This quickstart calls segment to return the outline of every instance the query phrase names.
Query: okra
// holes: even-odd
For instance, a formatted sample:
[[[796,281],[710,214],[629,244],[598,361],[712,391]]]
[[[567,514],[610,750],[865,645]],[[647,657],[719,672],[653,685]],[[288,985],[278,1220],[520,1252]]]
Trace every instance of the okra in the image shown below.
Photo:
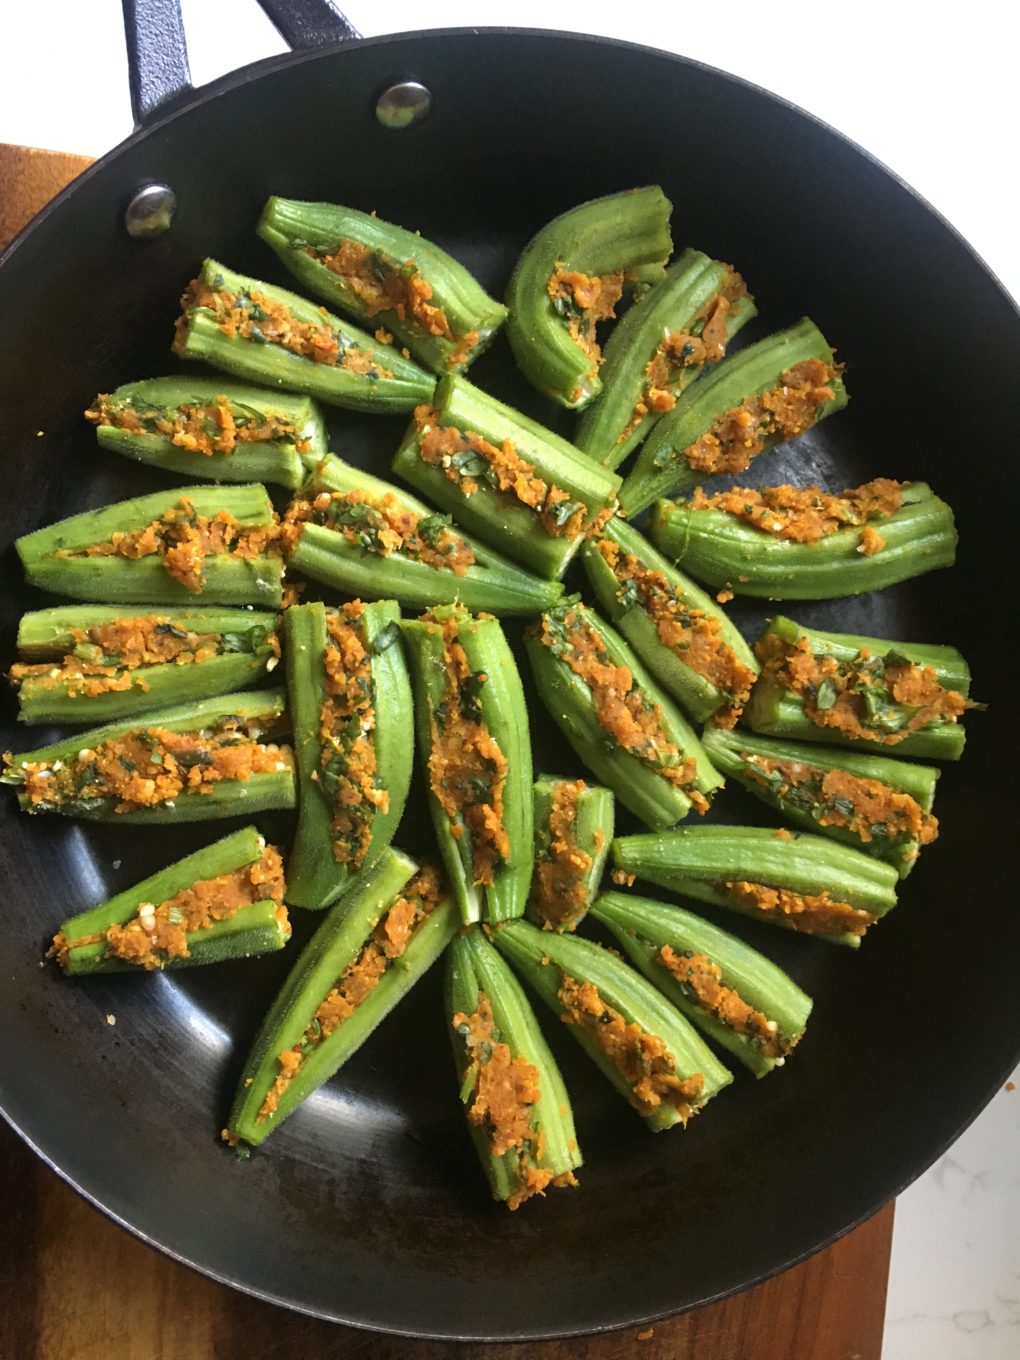
[[[904,879],[916,863],[921,847],[937,839],[939,821],[931,814],[939,769],[864,752],[853,752],[809,743],[770,738],[739,730],[732,732],[714,730],[704,733],[704,746],[718,768],[797,826],[848,844],[894,866]]]
[[[567,1024],[572,1035],[618,1091],[655,1132],[684,1123],[732,1080],[732,1074],[715,1056],[682,1014],[646,979],[609,950],[580,937],[546,932],[523,920],[504,925],[494,935],[495,942],[555,1015]]]
[[[848,396],[831,348],[816,326],[806,317],[791,328],[761,340],[726,360],[682,396],[673,410],[659,421],[646,441],[620,493],[621,512],[632,518],[660,497],[687,491],[699,482],[720,473],[742,473],[761,452],[798,435],[847,405]]]
[[[602,357],[597,335],[597,323],[612,317],[626,282],[660,276],[673,247],[668,226],[672,206],[659,186],[649,186],[586,202],[564,213],[542,228],[525,248],[514,269],[506,295],[509,312],[506,331],[518,366],[534,386],[568,408],[583,408],[602,388],[599,372]]]
[[[412,707],[411,688],[397,624],[400,608],[390,600],[365,605],[356,600],[334,609],[317,602],[288,608],[284,616],[289,700],[298,777],[298,825],[288,868],[288,903],[316,910],[330,904],[350,878],[373,863],[392,840],[406,803],[413,762],[413,746],[406,729]]]
[[[397,350],[350,325],[314,303],[288,291],[229,270],[209,258],[181,298],[182,313],[178,320],[173,349],[181,358],[200,360],[241,378],[273,388],[305,394],[332,405],[378,413],[406,411],[431,398],[435,379]]]
[[[294,276],[312,293],[353,316],[358,322],[389,330],[424,365],[437,373],[464,371],[487,346],[506,319],[506,308],[489,296],[468,270],[438,246],[411,231],[352,208],[333,204],[299,202],[273,196],[266,203],[257,230]]]
[[[582,762],[615,792],[617,799],[650,827],[664,828],[685,817],[693,806],[702,813],[723,781],[710,762],[695,733],[620,636],[573,596],[531,625],[524,640],[539,696]]]
[[[447,952],[444,1003],[452,1041],[456,1070],[469,1131],[494,1199],[505,1202],[511,1210],[548,1188],[577,1185],[573,1172],[582,1164],[569,1099],[560,1073],[524,991],[506,963],[477,925],[455,937]]]
[[[106,449],[174,473],[235,482],[271,482],[293,489],[302,484],[305,460],[317,460],[327,453],[327,435],[321,414],[310,399],[211,378],[182,376],[149,379],[123,385],[110,394],[100,394],[84,416],[97,427],[97,442]]]
[[[53,812],[93,820],[166,824],[223,818],[294,806],[295,794],[291,748],[262,740],[284,725],[285,695],[281,689],[237,693],[149,713],[133,720],[104,725],[31,752],[4,755],[4,770],[0,782],[16,787],[20,809],[29,813]]]
[[[670,564],[630,525],[616,517],[582,547],[581,559],[599,603],[655,678],[698,722],[732,726],[737,720],[760,668],[741,633],[715,601]]]
[[[610,790],[597,785],[588,785],[582,780],[571,780],[541,775],[534,784],[535,861],[527,914],[537,924],[548,930],[574,931],[587,912],[597,891],[614,832],[614,798]]]
[[[763,922],[856,948],[866,930],[895,905],[897,874],[893,867],[824,837],[767,828],[718,825],[681,828],[665,833],[616,838],[611,849],[616,868],[685,896],[730,909]]]
[[[604,466],[616,468],[645,439],[658,419],[675,406],[678,397],[706,366],[724,358],[728,342],[757,311],[742,279],[731,267],[689,248],[666,270],[665,277],[630,307],[613,331],[606,346],[601,374],[602,391],[585,409],[575,436],[575,445]]]
[[[282,601],[283,565],[276,542],[277,531],[273,506],[264,487],[257,484],[232,487],[194,486],[153,493],[80,514],[39,529],[15,541],[29,583],[77,599],[116,603],[259,605],[278,608]]]
[[[246,827],[192,854],[95,907],[64,921],[49,952],[67,975],[185,967],[262,954],[283,948],[292,934],[285,905],[282,861],[279,851],[264,840],[255,827]]]
[[[390,847],[367,874],[356,877],[329,911],[296,961],[265,1018],[247,1058],[223,1137],[230,1144],[258,1145],[310,1095],[332,1077],[443,952],[457,928],[456,907],[434,869],[423,867]]]
[[[285,531],[292,527],[298,536],[289,556],[290,565],[314,579],[362,599],[390,598],[409,608],[426,608],[459,602],[468,608],[501,615],[534,614],[554,604],[562,594],[561,583],[539,578],[454,527],[450,515],[435,512],[405,492],[330,455],[319,463],[306,486],[287,511]]]
[[[18,692],[20,721],[27,723],[96,721],[127,717],[169,704],[198,700],[241,688],[275,667],[279,654],[275,615],[248,610],[204,608],[155,613],[150,608],[83,605],[56,607],[27,614],[20,621],[17,643],[21,660],[11,668],[10,677]]]
[[[969,700],[970,671],[962,655],[950,646],[913,643],[809,629],[782,615],[770,621],[755,647],[762,669],[744,713],[744,722],[758,733],[861,748],[880,746],[895,748],[894,754],[951,760],[960,759],[967,738],[958,720],[967,709],[984,707]]]
[[[598,897],[591,914],[612,933],[636,968],[712,1041],[732,1054],[759,1078],[781,1065],[803,1036],[813,1002],[780,967],[741,940],[680,907],[611,891]]]
[[[433,407],[421,406],[393,461],[392,470],[482,540],[543,577],[561,577],[587,531],[614,511],[621,478],[593,463],[558,436],[458,377],[441,379]]]
[[[878,589],[954,564],[957,540],[952,510],[922,482],[902,484],[887,479],[880,479],[834,496],[816,487],[733,488],[708,498],[698,490],[686,504],[660,500],[654,508],[651,535],[663,552],[707,585],[741,595],[779,600],[840,598]]]
[[[497,619],[475,616],[458,606],[442,606],[416,620],[404,620],[400,625],[407,643],[413,686],[417,744],[438,844],[464,922],[505,920],[523,914],[531,880],[534,850],[531,747],[527,709],[516,664]]]

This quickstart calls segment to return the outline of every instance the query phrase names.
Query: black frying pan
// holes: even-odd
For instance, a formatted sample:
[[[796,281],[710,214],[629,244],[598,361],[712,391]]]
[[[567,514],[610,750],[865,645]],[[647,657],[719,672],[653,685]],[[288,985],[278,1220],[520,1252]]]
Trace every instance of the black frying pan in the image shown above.
[[[509,1215],[487,1201],[457,1106],[435,976],[427,978],[344,1071],[247,1163],[236,1163],[216,1142],[244,1050],[289,960],[278,958],[180,974],[68,983],[38,961],[55,923],[211,838],[208,830],[89,828],[0,808],[6,898],[1,1074],[6,1117],[69,1182],[142,1237],[212,1276],[270,1299],[347,1323],[428,1336],[503,1338],[550,1336],[636,1323],[713,1299],[791,1265],[862,1220],[925,1169],[980,1110],[1016,1059],[1020,1024],[1011,973],[1020,954],[1011,749],[1013,514],[1018,475],[1012,447],[1020,323],[1011,303],[957,235],[895,178],[831,130],[760,90],[675,57],[613,42],[525,31],[434,32],[328,46],[259,64],[197,93],[188,88],[173,5],[163,10],[157,61],[144,26],[129,25],[136,60],[133,90],[146,125],[45,209],[0,262],[4,459],[3,541],[64,515],[166,484],[159,474],[100,454],[79,413],[97,391],[165,370],[177,295],[206,253],[259,276],[281,277],[251,228],[268,193],[351,202],[437,238],[498,292],[522,244],[549,217],[581,200],[635,183],[660,182],[675,203],[674,236],[738,264],[759,298],[762,334],[810,312],[847,360],[852,406],[769,469],[841,487],[878,474],[925,478],[957,508],[962,537],[958,569],[850,602],[797,607],[794,614],[820,626],[963,646],[991,712],[971,718],[967,757],[940,781],[941,836],[903,889],[901,904],[856,954],[747,925],[741,931],[786,966],[817,999],[808,1037],[786,1070],[759,1084],[742,1079],[685,1132],[653,1137],[554,1031],[587,1156],[582,1188]],[[334,415],[333,446],[344,456],[385,468],[402,422]],[[569,423],[523,384],[501,343],[472,370],[474,380],[567,432]],[[124,208],[142,184],[170,184],[180,205],[170,230],[147,241],[125,234]],[[431,90],[432,114],[400,133],[376,121],[380,92],[411,77]],[[24,589],[12,549],[5,550],[4,655],[11,656],[17,615],[51,601]],[[727,789],[719,816],[762,821],[758,805]],[[310,3],[286,36],[306,42],[323,36]],[[543,766],[576,767],[542,729]],[[48,734],[9,731],[5,745],[35,745]],[[416,849],[421,801],[401,842]],[[743,606],[736,615],[751,631],[762,613]]]

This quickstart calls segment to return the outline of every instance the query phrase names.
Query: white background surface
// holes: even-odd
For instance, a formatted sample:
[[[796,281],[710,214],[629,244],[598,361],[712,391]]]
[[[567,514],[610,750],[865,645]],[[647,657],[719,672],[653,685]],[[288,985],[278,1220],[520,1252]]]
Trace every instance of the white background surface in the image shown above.
[[[514,4],[477,0],[352,0],[345,13],[365,36],[422,26],[514,25],[599,33],[676,51],[762,84],[819,116],[859,142],[925,196],[970,241],[1014,296],[1020,299],[1020,255],[1017,251],[1017,54],[1020,25],[1016,0],[978,0],[950,6],[937,0],[854,0],[848,5],[773,4],[762,0],[727,0],[726,5],[678,4],[656,6],[637,0],[601,9],[590,0],[519,0]],[[947,1156],[898,1200],[886,1330],[885,1360],[1018,1360],[1020,1350],[1020,1096],[1002,1092]],[[99,155],[131,131],[119,0],[48,0],[44,6],[8,0],[0,10],[0,141]],[[183,0],[193,78],[199,85],[245,63],[286,49],[253,0]]]

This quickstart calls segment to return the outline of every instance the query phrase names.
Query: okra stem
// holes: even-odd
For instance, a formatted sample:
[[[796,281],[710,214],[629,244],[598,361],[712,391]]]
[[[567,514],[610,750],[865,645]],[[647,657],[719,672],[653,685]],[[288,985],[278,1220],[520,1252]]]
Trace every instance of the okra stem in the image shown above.
[[[598,785],[588,785],[582,780],[569,780],[542,775],[534,783],[535,861],[527,914],[537,924],[549,930],[574,931],[587,912],[600,881],[614,832],[614,799],[611,791]]]

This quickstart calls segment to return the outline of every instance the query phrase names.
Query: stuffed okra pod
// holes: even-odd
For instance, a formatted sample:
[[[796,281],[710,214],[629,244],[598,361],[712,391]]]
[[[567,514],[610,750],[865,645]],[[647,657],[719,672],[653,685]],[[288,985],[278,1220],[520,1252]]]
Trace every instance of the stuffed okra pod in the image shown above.
[[[665,554],[707,585],[741,595],[775,599],[821,599],[843,597],[879,589],[954,563],[957,539],[952,510],[923,483],[903,483],[881,478],[834,495],[814,486],[736,487],[707,497],[698,487],[687,503],[656,502],[650,534]]]
[[[655,678],[698,721],[731,726],[737,721],[759,669],[751,649],[719,604],[674,568],[630,525],[616,517],[597,535],[584,544],[580,556],[599,602]]]
[[[299,819],[288,870],[288,902],[314,910],[326,906],[344,887],[349,877],[367,868],[390,843],[404,810],[412,771],[413,747],[407,729],[412,706],[411,689],[398,629],[399,607],[390,600],[365,605],[358,600],[333,609],[316,602],[289,608],[284,616],[289,701],[299,782]]]
[[[428,865],[421,868],[400,852],[388,848],[367,875],[358,877],[332,907],[296,961],[264,1021],[246,1061],[226,1128],[221,1135],[227,1143],[258,1145],[313,1092],[336,1073],[439,956],[457,929],[457,910],[438,873]]]
[[[766,828],[716,825],[680,828],[664,833],[616,838],[612,848],[614,864],[623,872],[693,898],[734,910],[761,921],[856,948],[866,930],[896,904],[897,870],[858,851],[822,837]]]
[[[634,965],[713,1042],[726,1049],[760,1078],[781,1064],[803,1036],[813,1002],[783,970],[741,940],[682,908],[634,896],[610,892],[598,897],[591,914],[612,933]]]
[[[528,715],[517,667],[498,621],[454,606],[444,606],[400,625],[407,643],[413,686],[418,752],[429,789],[429,804],[441,855],[465,924],[483,919],[497,923],[523,914],[531,881],[534,854],[532,772]]]
[[[27,580],[33,585],[78,599],[117,603],[260,605],[275,608],[281,604],[283,570],[272,503],[263,485],[229,487],[197,486],[153,493],[80,514],[32,532],[15,541]]]
[[[458,377],[440,380],[433,406],[421,406],[393,462],[393,471],[454,517],[458,524],[526,567],[545,577],[560,577],[587,532],[614,512],[621,478],[593,463],[560,437]]]
[[[730,267],[694,250],[687,250],[667,270],[664,278],[634,303],[614,329],[606,346],[601,373],[602,391],[585,410],[575,434],[575,444],[599,463],[615,469],[642,442],[658,419],[675,406],[678,397],[706,366],[724,358],[729,340],[757,311],[740,275]]]
[[[609,950],[580,937],[545,932],[523,920],[506,924],[493,934],[496,944],[575,1038],[617,1090],[656,1132],[684,1123],[732,1080],[732,1074],[714,1055],[687,1020],[646,979]]]
[[[762,451],[799,435],[846,405],[848,398],[833,351],[816,326],[807,317],[794,326],[741,350],[684,393],[673,410],[653,428],[620,492],[621,512],[632,518],[659,497],[673,495],[715,475],[742,473]]]
[[[966,732],[957,720],[969,709],[983,707],[969,699],[970,671],[962,655],[951,646],[910,643],[809,629],[781,615],[770,622],[755,647],[762,669],[744,713],[746,725],[763,734],[863,748],[881,746],[892,748],[891,754],[953,760],[961,758]]]
[[[732,732],[709,730],[702,740],[717,767],[797,826],[839,840],[894,866],[903,879],[916,863],[921,848],[938,838],[938,820],[931,814],[939,769],[874,754],[821,747],[817,744],[765,737],[738,729]]]
[[[283,948],[292,933],[283,900],[285,887],[280,851],[266,843],[255,827],[246,827],[181,860],[97,906],[65,921],[49,950],[65,973],[73,975],[143,969],[150,971],[212,963],[262,954]]]
[[[527,915],[546,930],[574,931],[587,912],[598,888],[614,832],[614,798],[609,789],[579,781],[540,776],[534,786],[535,860]]]
[[[431,398],[435,379],[396,349],[355,328],[314,303],[288,291],[234,272],[208,258],[181,298],[182,315],[178,319],[173,348],[181,358],[198,360],[247,380],[267,386],[305,394],[332,405],[378,413],[406,411]]]
[[[488,295],[468,270],[450,255],[420,235],[353,208],[334,204],[300,202],[272,196],[265,205],[257,230],[301,284],[311,292],[352,315],[358,322],[390,332],[433,372],[464,371],[488,345],[506,318],[506,308]]]
[[[0,781],[16,787],[20,809],[30,813],[52,812],[95,820],[165,824],[246,815],[269,809],[293,808],[295,800],[292,749],[263,739],[284,725],[285,695],[281,689],[238,693],[149,713],[139,718],[92,729],[38,750],[4,755],[4,771]]]
[[[688,814],[692,806],[703,813],[723,780],[711,764],[692,728],[618,635],[575,597],[570,598],[529,627],[525,642],[539,696],[581,760],[614,791],[619,801],[647,824],[658,829],[670,826]]]
[[[228,481],[276,483],[292,489],[302,484],[305,463],[322,458],[327,451],[327,437],[321,414],[310,399],[212,378],[185,375],[144,380],[123,385],[110,394],[100,394],[84,416],[97,427],[97,442],[106,449],[177,474]]]
[[[240,688],[276,667],[280,653],[276,615],[240,609],[188,609],[157,613],[146,607],[81,605],[57,607],[25,614],[19,624],[17,644],[21,659],[8,674],[18,693],[20,721],[27,723],[111,720],[172,704],[203,699]]]
[[[305,487],[288,509],[282,531],[290,543],[289,565],[314,579],[360,598],[393,598],[406,607],[423,608],[459,602],[469,609],[502,615],[537,613],[555,603],[563,593],[559,582],[539,578],[454,527],[450,515],[436,512],[405,492],[330,455],[318,464]]]
[[[625,285],[652,272],[641,267],[654,266],[658,276],[673,247],[668,226],[672,206],[659,186],[647,186],[583,203],[545,225],[525,248],[514,269],[506,296],[509,312],[506,331],[518,365],[535,387],[569,408],[581,408],[600,391],[602,355],[597,337],[597,324],[614,316]]]
[[[479,926],[473,926],[456,937],[448,948],[444,998],[461,1096],[467,1116],[469,1130],[494,1198],[507,1204],[511,1210],[550,1187],[576,1186],[574,1170],[582,1164],[569,1099],[556,1063],[520,984]]]

